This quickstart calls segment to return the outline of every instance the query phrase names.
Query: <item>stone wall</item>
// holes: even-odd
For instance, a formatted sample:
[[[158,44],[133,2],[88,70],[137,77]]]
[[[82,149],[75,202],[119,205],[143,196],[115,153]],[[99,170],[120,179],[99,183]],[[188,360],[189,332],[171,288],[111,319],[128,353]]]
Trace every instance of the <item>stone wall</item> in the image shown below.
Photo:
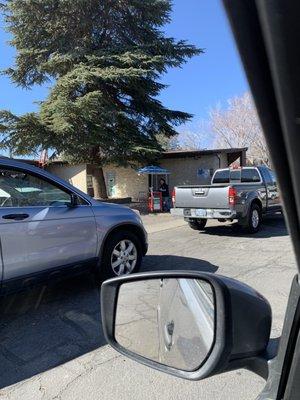
[[[118,167],[112,165],[104,167],[104,175],[108,187],[108,179],[113,176],[115,180],[115,186],[114,192],[110,197],[114,198],[127,197],[131,197],[133,201],[137,201],[139,197],[147,196],[148,190],[148,177],[144,175],[138,175],[136,170],[130,167],[126,168]]]
[[[211,180],[212,175],[216,169],[227,167],[227,154],[220,153],[219,158],[216,154],[193,157],[165,159],[160,161],[160,166],[167,169],[171,173],[168,177],[170,192],[176,185],[194,185],[209,184]],[[109,165],[103,168],[109,194],[110,198],[118,198],[131,197],[133,201],[140,200],[148,195],[149,183],[147,175],[138,175],[137,171],[130,167],[126,168]],[[88,177],[86,164],[72,165],[53,163],[48,166],[47,170],[72,184],[86,193],[91,183]],[[158,183],[160,176],[157,176]]]

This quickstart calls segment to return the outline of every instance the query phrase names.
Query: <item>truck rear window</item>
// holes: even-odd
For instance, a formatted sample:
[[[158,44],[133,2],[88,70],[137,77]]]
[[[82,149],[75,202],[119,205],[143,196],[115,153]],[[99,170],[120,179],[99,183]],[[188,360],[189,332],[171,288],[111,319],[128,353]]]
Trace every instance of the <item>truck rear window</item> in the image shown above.
[[[229,169],[225,170],[221,170],[216,172],[214,176],[212,184],[213,183],[229,183]]]
[[[260,176],[256,168],[242,168],[244,169],[240,169],[230,170],[228,169],[217,171],[214,176],[212,184],[220,184],[234,182],[249,183],[256,182],[260,182]]]
[[[261,180],[258,172],[257,169],[252,168],[248,168],[246,169],[242,169],[241,180],[242,183],[261,182],[259,181]]]

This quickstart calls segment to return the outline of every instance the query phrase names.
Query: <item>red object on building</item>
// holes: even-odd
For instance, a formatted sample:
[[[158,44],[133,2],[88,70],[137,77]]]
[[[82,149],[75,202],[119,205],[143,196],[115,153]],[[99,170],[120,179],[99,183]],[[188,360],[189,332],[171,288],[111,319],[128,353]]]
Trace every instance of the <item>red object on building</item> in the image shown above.
[[[148,211],[151,212],[161,212],[163,208],[162,196],[162,192],[158,192],[154,191],[156,192],[151,192],[149,197],[148,200]]]

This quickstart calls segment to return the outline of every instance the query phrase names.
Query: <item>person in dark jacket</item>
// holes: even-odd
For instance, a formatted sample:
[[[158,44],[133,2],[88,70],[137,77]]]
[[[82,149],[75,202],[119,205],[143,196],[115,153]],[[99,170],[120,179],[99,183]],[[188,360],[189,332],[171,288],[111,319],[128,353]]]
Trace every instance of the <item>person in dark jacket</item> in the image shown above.
[[[170,208],[169,203],[169,187],[166,182],[165,179],[161,178],[160,181],[160,185],[159,190],[162,194],[163,211],[169,211]]]

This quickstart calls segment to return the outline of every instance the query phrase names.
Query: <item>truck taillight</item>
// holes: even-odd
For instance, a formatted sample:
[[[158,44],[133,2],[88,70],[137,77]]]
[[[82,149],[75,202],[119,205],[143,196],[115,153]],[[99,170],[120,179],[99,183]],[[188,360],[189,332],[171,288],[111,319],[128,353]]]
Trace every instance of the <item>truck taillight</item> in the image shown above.
[[[237,192],[235,188],[233,187],[229,187],[228,193],[229,205],[235,205],[236,203]]]
[[[176,196],[176,192],[175,187],[172,192],[172,204],[174,208],[175,206]]]

